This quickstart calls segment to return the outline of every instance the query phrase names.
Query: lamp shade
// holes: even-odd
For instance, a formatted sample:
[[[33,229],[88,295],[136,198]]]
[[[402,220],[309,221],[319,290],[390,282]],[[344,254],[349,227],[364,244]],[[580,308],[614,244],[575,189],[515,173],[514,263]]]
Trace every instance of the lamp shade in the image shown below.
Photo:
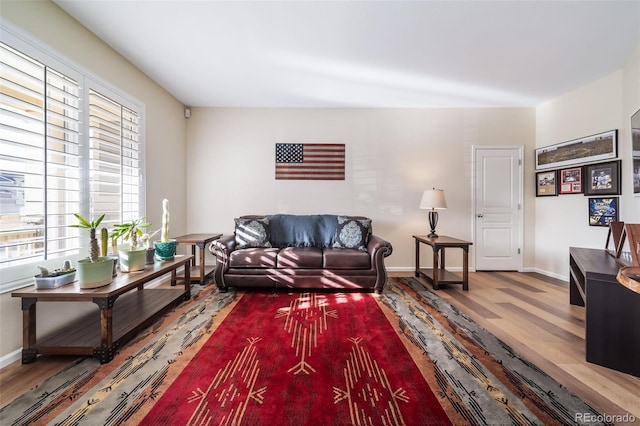
[[[434,189],[429,190],[425,190],[422,196],[419,208],[422,209],[446,209],[447,207],[444,191],[440,189]]]

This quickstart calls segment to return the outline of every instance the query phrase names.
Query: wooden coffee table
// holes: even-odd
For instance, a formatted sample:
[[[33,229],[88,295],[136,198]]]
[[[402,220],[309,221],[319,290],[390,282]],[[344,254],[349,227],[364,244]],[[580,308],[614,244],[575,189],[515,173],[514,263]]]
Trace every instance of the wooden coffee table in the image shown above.
[[[171,261],[158,261],[139,272],[121,273],[109,285],[92,289],[80,289],[76,282],[54,289],[36,289],[32,287],[13,292],[12,296],[22,298],[23,324],[23,337],[22,364],[34,362],[38,354],[65,355],[93,355],[103,364],[111,361],[119,347],[134,336],[138,331],[152,323],[170,307],[190,298],[190,263],[194,256],[177,256]],[[42,338],[36,334],[36,308],[38,302],[92,302],[98,305],[99,312],[93,312]],[[145,288],[146,283],[171,273],[171,288]],[[175,287],[177,269],[184,269],[184,287]]]
[[[222,234],[215,234],[196,233],[185,235],[175,238],[179,245],[190,245],[193,258],[191,269],[192,267],[191,282],[204,284],[207,278],[213,273],[214,267],[205,265],[205,249],[206,245],[222,236]],[[196,246],[199,250],[199,266],[196,262]]]

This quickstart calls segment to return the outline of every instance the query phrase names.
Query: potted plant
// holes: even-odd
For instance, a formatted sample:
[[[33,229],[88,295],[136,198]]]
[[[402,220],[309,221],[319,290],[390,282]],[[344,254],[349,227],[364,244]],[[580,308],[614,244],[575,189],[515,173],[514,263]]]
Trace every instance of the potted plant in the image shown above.
[[[119,250],[120,271],[125,272],[131,272],[144,270],[146,262],[146,249],[143,247],[139,247],[138,242],[139,237],[143,235],[143,229],[148,227],[152,224],[145,222],[147,216],[122,224],[114,225],[113,238],[122,238],[130,243],[130,248]]]
[[[56,288],[70,283],[74,281],[76,273],[76,269],[71,267],[70,263],[68,260],[64,262],[62,269],[57,269],[51,272],[46,268],[42,266],[38,266],[40,274],[34,276],[35,286],[38,289],[45,289]]]
[[[159,242],[158,241],[154,242],[155,252],[156,258],[160,260],[172,260],[175,256],[177,241],[169,238],[169,203],[167,199],[163,199],[163,211],[161,233],[161,238]]]
[[[113,271],[113,258],[99,256],[99,249],[96,234],[96,230],[104,218],[104,214],[94,221],[89,221],[78,214],[74,214],[80,224],[69,226],[89,230],[90,242],[90,254],[88,258],[79,260],[76,265],[78,276],[79,287],[83,289],[88,289],[100,287],[111,283],[113,279],[112,271]]]

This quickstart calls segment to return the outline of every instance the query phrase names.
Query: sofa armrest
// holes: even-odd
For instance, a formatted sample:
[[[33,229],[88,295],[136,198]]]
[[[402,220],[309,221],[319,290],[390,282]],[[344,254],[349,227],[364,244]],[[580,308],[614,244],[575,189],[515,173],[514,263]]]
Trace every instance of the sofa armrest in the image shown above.
[[[377,293],[381,293],[387,280],[386,268],[384,264],[384,257],[387,257],[392,254],[393,249],[391,243],[376,235],[371,235],[368,243],[367,250],[371,256],[372,267],[376,270],[377,274],[376,284],[375,284],[374,289]]]
[[[222,237],[216,240],[212,241],[209,247],[209,251],[216,257],[216,266],[214,272],[214,280],[219,289],[223,292],[227,290],[227,286],[224,280],[224,274],[229,268],[229,261],[230,253],[235,250],[236,243],[235,242],[235,235],[223,235]]]

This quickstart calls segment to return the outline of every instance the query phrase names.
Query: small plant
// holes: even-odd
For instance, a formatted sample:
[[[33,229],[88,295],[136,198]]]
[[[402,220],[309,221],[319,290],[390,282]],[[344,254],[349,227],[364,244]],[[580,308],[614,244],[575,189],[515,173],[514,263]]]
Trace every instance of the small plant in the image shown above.
[[[104,218],[105,214],[101,215],[98,219],[94,221],[90,221],[84,218],[81,215],[73,213],[79,222],[79,224],[75,225],[70,225],[70,227],[88,229],[90,237],[90,250],[89,257],[92,263],[98,260],[100,254],[97,240],[96,235],[96,230]]]
[[[112,238],[122,238],[129,241],[131,249],[134,250],[138,247],[138,237],[142,236],[143,232],[142,230],[152,225],[149,223],[145,223],[146,216],[140,218],[127,223],[115,225],[114,230],[112,234]]]
[[[108,240],[109,234],[108,236],[108,231],[106,228],[102,228],[101,233],[101,242],[100,247],[101,255],[102,257],[106,257],[108,253]]]
[[[161,242],[169,242],[169,225],[170,221],[169,206],[169,202],[167,199],[163,199],[162,203],[163,207],[162,224],[161,231]]]
[[[161,231],[161,229],[158,229],[150,233],[144,233],[140,238],[140,240],[143,244],[146,249],[150,249],[150,246],[151,240],[157,233]]]
[[[42,266],[37,266],[40,271],[40,277],[55,277],[71,273],[76,271],[76,269],[71,267],[71,263],[67,260],[63,263],[63,267],[61,269],[57,269],[52,272],[49,271],[46,267]]]

